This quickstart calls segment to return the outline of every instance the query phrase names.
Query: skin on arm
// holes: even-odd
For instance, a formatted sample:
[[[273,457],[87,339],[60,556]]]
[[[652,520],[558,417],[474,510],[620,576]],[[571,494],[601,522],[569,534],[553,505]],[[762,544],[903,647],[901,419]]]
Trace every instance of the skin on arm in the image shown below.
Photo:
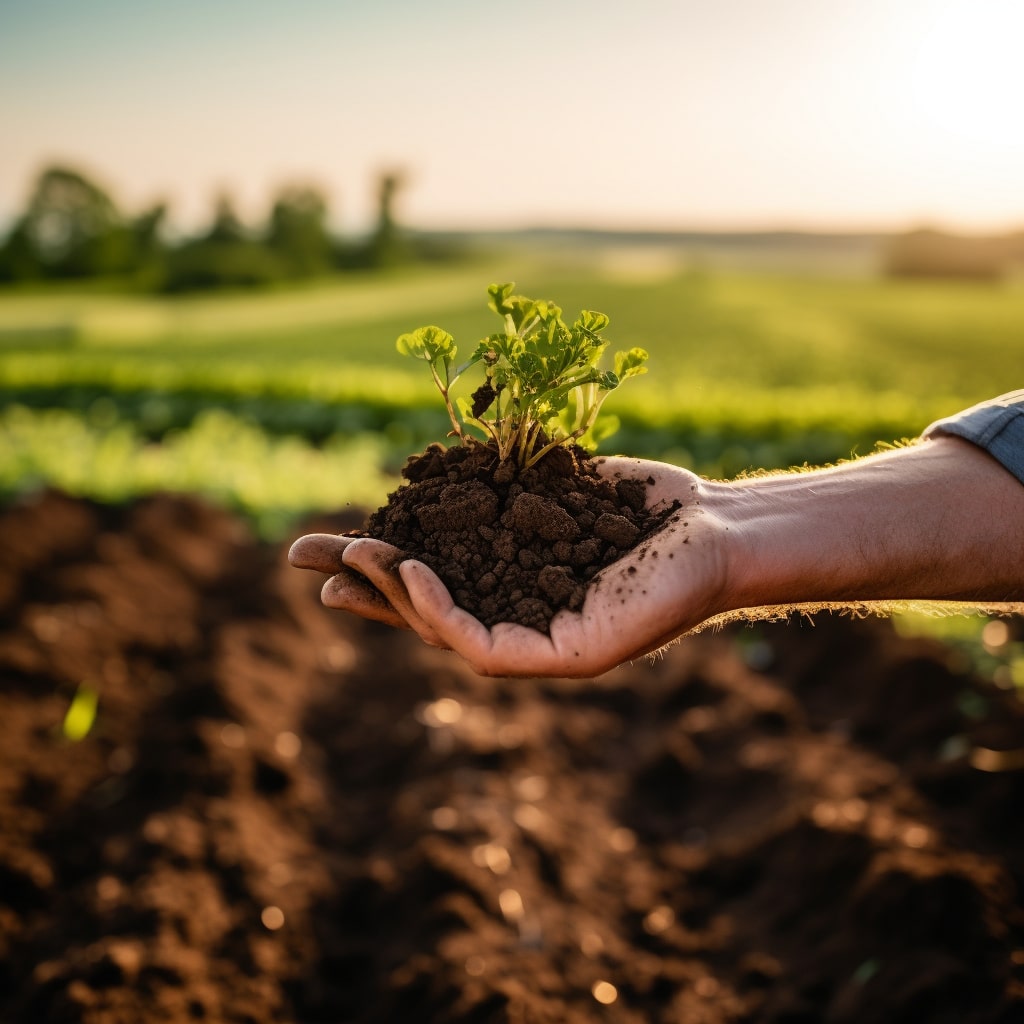
[[[580,612],[561,612],[552,620],[550,636],[511,623],[488,628],[456,605],[434,572],[379,542],[362,539],[344,547],[341,573],[325,585],[325,603],[415,629],[426,642],[453,649],[485,675],[592,676],[656,649],[699,626],[740,617],[758,618],[800,607],[861,607],[904,600],[963,601],[1024,611],[1024,486],[982,449],[952,436],[937,438],[828,469],[757,477],[725,483],[704,481],[684,470],[658,463],[626,459],[604,459],[602,473],[656,480],[649,492],[650,504],[677,499],[683,506],[655,536],[596,576]],[[388,616],[374,603],[381,593],[387,594]],[[367,578],[379,589],[375,599],[364,589]],[[333,572],[326,559],[308,567]]]
[[[1024,602],[1024,486],[984,450],[960,438],[943,436],[827,469],[740,481],[724,486],[720,499],[725,514],[735,525],[730,576],[734,583],[728,603],[733,606],[843,602],[863,603],[910,600],[1010,604]]]

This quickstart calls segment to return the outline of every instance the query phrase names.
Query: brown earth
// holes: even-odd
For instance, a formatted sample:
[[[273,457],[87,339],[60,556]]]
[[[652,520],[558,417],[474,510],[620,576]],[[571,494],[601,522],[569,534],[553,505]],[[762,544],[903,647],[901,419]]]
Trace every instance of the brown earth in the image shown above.
[[[997,773],[972,767],[971,748],[1024,749],[1022,705],[1014,696],[972,677],[945,646],[897,636],[886,622],[833,619],[732,630],[688,640],[658,662],[621,668],[596,681],[485,680],[406,634],[321,609],[316,577],[287,567],[284,547],[254,543],[238,520],[191,500],[157,497],[117,509],[50,495],[0,511],[0,1021],[461,1022],[902,1022],[1007,1024],[1024,1019],[1024,774],[1008,756]],[[100,692],[96,726],[77,744],[61,738],[61,723],[75,688],[84,681]],[[320,519],[307,529],[342,530],[353,523]]]
[[[558,447],[521,474],[511,459],[499,464],[495,449],[475,441],[446,448],[433,444],[421,455],[411,457],[402,473],[408,482],[390,495],[388,503],[371,516],[365,534],[390,543],[426,563],[441,577],[457,603],[489,626],[506,620],[546,631],[554,613],[581,608],[587,585],[596,573],[642,542],[678,508],[677,504],[649,511],[645,506],[647,486],[640,480],[605,480],[583,449]]]

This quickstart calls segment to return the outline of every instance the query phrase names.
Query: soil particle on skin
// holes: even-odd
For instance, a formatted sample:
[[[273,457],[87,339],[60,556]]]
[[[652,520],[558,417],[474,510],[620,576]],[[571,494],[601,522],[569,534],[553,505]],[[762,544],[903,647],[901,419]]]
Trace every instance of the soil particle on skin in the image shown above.
[[[1006,1024],[1024,1019],[1024,771],[1024,709],[1016,694],[970,672],[949,647],[897,634],[887,621],[829,619],[731,628],[690,638],[655,663],[623,666],[596,681],[484,679],[412,635],[321,607],[321,577],[286,565],[287,544],[257,543],[238,519],[191,499],[158,496],[115,508],[48,494],[0,509],[0,1005],[4,1024],[115,1024],[190,1021],[377,1024],[394,1021],[667,1024],[855,1023]],[[62,736],[62,718],[83,681],[99,696],[94,726],[76,743]],[[358,521],[329,517],[303,524],[298,533],[346,531]],[[1024,642],[1024,620],[1009,619],[1013,643]]]
[[[493,448],[473,442],[448,448],[433,444],[421,455],[411,457],[403,472],[407,483],[390,495],[388,503],[371,516],[365,534],[390,543],[433,568],[452,593],[455,600],[488,626],[507,620],[547,631],[550,618],[562,609],[576,610],[582,606],[588,583],[601,569],[622,556],[665,522],[678,506],[648,509],[644,481],[604,479],[582,448],[555,448],[535,466],[521,473],[511,459],[499,464]]]

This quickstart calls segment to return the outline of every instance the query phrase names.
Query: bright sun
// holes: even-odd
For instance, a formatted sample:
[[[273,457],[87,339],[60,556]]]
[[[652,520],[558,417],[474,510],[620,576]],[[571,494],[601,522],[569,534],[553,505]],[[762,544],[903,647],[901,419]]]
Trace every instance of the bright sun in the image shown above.
[[[956,0],[946,3],[925,5],[927,20],[923,23],[917,51],[909,61],[911,96],[919,114],[945,142],[958,142],[977,149],[979,158],[1020,153],[1024,147],[1024,135],[1020,132],[1021,102],[1024,98],[1024,62],[1021,58],[1021,47],[1024,36],[1024,2],[1018,0]]]

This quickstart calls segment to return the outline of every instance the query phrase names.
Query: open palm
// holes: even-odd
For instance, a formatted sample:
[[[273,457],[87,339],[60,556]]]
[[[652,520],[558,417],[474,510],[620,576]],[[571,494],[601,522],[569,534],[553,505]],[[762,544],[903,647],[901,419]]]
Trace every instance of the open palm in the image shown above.
[[[413,629],[427,644],[453,649],[481,674],[519,676],[592,676],[658,648],[718,612],[725,579],[721,523],[701,507],[702,481],[690,472],[663,463],[625,458],[599,459],[601,475],[616,478],[634,478],[648,482],[648,507],[680,503],[662,528],[627,555],[603,569],[590,584],[581,610],[560,612],[552,619],[549,635],[514,623],[500,623],[489,629],[454,602],[443,582],[424,563],[408,558],[396,548],[376,540],[315,534],[298,539],[288,555],[293,565],[330,574],[321,594],[324,604],[396,626]]]

